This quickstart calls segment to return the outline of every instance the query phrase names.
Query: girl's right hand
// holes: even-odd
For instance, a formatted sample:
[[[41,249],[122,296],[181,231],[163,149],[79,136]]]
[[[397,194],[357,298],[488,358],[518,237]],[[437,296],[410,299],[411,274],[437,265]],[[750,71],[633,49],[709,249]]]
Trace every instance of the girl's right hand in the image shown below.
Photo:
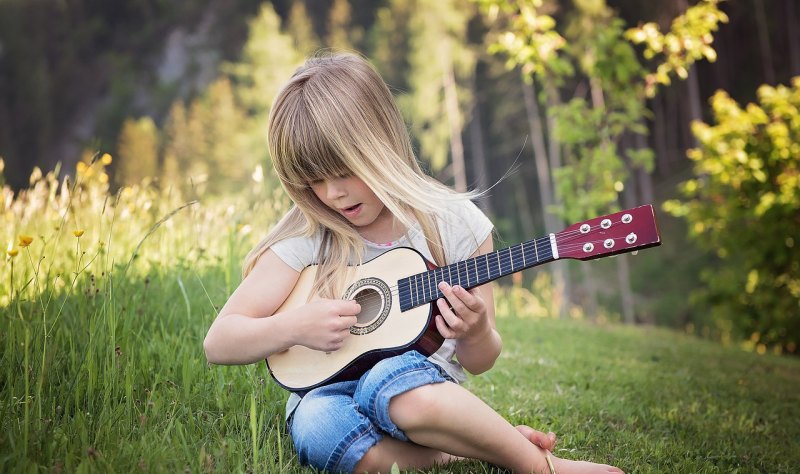
[[[361,306],[356,302],[351,300],[319,299],[302,306],[299,310],[299,314],[294,315],[295,333],[295,340],[297,344],[305,346],[315,350],[330,352],[340,349],[343,345],[345,340],[350,334],[350,328],[358,322],[356,316],[361,310]]]

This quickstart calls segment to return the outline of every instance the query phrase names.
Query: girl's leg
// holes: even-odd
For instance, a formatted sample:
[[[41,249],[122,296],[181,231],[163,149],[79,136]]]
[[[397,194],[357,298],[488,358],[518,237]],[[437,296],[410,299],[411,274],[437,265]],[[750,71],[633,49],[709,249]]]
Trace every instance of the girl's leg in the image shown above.
[[[457,384],[447,382],[422,386],[393,397],[389,404],[389,415],[392,421],[415,443],[459,456],[483,460],[518,472],[550,473],[545,451],[531,442],[528,436],[510,424],[476,396]],[[615,467],[585,462],[578,462],[552,457],[555,468],[559,474],[580,473],[622,473]]]
[[[402,441],[390,437],[386,437],[371,448],[356,466],[355,472],[359,473],[368,472],[389,472],[393,464],[397,462],[399,469],[426,469],[436,465],[443,465],[462,458],[431,448],[408,442]],[[555,442],[555,435],[542,433],[524,425],[520,425],[515,428],[521,433],[532,443],[546,449],[552,449]]]

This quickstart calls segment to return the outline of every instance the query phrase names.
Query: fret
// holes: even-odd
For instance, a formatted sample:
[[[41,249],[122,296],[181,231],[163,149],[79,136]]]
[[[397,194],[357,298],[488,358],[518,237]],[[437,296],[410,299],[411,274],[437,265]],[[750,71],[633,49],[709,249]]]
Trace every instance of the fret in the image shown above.
[[[514,270],[514,263],[513,256],[511,252],[512,247],[509,247],[508,249],[509,257],[510,261],[511,259],[511,271],[513,274]]]
[[[448,274],[448,284],[451,284],[452,286],[452,265],[449,265],[445,268],[447,268]]]
[[[477,261],[476,263],[475,259],[470,259],[471,262],[473,262],[475,273],[475,275],[476,287],[479,282],[480,282],[480,278],[478,272]]]
[[[488,253],[484,255],[485,259],[485,265],[487,276],[487,281],[492,279],[491,278],[491,277],[489,269],[489,261],[488,259],[489,253]]]
[[[523,242],[520,246],[522,253],[523,263],[523,267],[527,269],[527,265],[525,257],[525,251],[524,247],[525,243]]]
[[[495,255],[497,258],[498,275],[499,276],[503,274],[501,265],[499,253],[495,253]]]
[[[433,299],[433,294],[430,282],[430,272],[426,272],[425,275],[426,278],[424,287],[426,291],[426,300],[428,301],[432,301]]]

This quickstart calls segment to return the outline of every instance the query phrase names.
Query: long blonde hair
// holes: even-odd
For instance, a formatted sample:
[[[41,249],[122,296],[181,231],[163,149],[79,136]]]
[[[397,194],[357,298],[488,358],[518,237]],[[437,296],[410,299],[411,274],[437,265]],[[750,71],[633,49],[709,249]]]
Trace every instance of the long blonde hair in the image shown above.
[[[364,244],[356,229],[340,214],[327,207],[315,195],[308,184],[315,180],[351,174],[363,180],[408,232],[418,221],[436,265],[445,265],[445,255],[435,216],[443,202],[471,198],[475,193],[457,193],[424,173],[415,157],[406,125],[385,82],[364,58],[350,53],[311,57],[298,69],[278,94],[271,109],[268,128],[269,150],[277,176],[295,205],[248,255],[244,265],[244,276],[251,271],[260,256],[273,244],[284,239],[303,235],[309,237],[321,231],[324,239],[316,259],[319,265],[313,293],[332,298],[342,294],[344,282],[341,270],[354,258],[362,262]]]

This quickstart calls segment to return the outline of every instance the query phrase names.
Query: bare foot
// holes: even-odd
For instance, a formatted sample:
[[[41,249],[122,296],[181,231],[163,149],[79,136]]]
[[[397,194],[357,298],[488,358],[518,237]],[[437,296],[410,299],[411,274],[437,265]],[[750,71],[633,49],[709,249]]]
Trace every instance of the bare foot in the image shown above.
[[[558,458],[551,454],[551,458],[556,474],[625,474],[622,470],[613,466],[602,464],[598,464],[585,461],[576,461]]]
[[[550,454],[553,465],[557,474],[624,474],[622,470],[613,466],[602,464],[598,464],[585,461],[575,461],[566,459],[562,459]],[[535,430],[527,425],[519,425],[515,428],[525,436],[530,442],[543,449],[549,451],[554,449],[557,439],[555,434],[551,432],[546,434],[540,431]]]
[[[543,449],[550,451],[554,449],[557,440],[556,436],[552,431],[546,434],[540,431],[535,430],[527,425],[517,425],[516,429],[526,437],[530,442]]]

